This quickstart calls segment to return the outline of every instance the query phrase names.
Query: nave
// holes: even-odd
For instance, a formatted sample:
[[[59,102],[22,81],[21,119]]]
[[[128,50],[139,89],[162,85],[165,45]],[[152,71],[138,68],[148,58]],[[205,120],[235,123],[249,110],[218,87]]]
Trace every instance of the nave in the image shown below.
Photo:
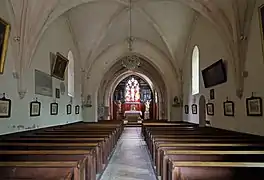
[[[23,179],[40,180],[154,180],[158,179],[165,180],[238,180],[245,179],[264,180],[264,137],[224,130],[210,127],[199,127],[199,125],[185,122],[170,122],[166,120],[152,120],[144,121],[141,127],[126,127],[122,121],[111,121],[105,120],[97,122],[79,122],[71,124],[52,127],[26,132],[22,132],[3,136],[0,137],[0,168],[1,180],[19,180]]]
[[[156,176],[153,170],[153,168],[145,142],[141,135],[141,127],[125,127],[124,131],[119,141],[112,157],[100,180],[157,180]]]

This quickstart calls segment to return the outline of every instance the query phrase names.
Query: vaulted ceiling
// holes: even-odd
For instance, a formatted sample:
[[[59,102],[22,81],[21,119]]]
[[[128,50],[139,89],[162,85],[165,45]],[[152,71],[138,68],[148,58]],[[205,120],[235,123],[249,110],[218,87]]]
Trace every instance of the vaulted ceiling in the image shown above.
[[[127,50],[125,41],[128,36],[128,10],[129,0],[21,0],[5,0],[6,4],[10,14],[12,27],[11,36],[20,38],[21,43],[13,45],[14,51],[20,57],[14,58],[18,61],[22,60],[22,63],[14,63],[18,66],[30,66],[33,57],[38,45],[47,29],[60,18],[66,18],[67,23],[77,50],[77,58],[86,72],[96,67],[98,69],[99,65],[104,66],[108,64],[108,66],[98,70],[110,69],[112,65],[110,61],[113,59],[117,59]],[[146,57],[159,55],[159,62],[154,63],[156,67],[160,67],[159,72],[165,74],[171,74],[167,77],[168,81],[173,81],[176,79],[168,79],[174,77],[178,78],[183,66],[183,62],[186,58],[186,51],[190,37],[194,28],[195,20],[198,14],[206,18],[219,33],[227,47],[231,57],[235,66],[241,62],[234,57],[240,57],[235,54],[238,45],[237,40],[241,39],[241,33],[247,34],[248,30],[247,22],[251,16],[248,9],[250,3],[254,8],[255,0],[132,0],[133,5],[132,18],[132,34],[136,39],[136,52]],[[117,54],[108,58],[108,54],[105,54],[110,51]],[[104,60],[97,60],[104,55]]]

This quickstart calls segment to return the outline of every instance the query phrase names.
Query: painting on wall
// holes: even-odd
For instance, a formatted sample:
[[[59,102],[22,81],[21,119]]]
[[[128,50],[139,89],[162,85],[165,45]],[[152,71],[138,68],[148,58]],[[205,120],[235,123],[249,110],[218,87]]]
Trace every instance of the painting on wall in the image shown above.
[[[210,100],[214,100],[215,98],[215,94],[214,89],[211,89],[210,92]]]
[[[77,105],[75,107],[75,114],[79,114],[80,112],[80,107],[81,106]]]
[[[234,116],[234,102],[232,101],[226,101],[226,103],[225,101],[223,105],[224,111],[224,115],[227,116]]]
[[[43,72],[36,69],[35,70],[35,94],[39,94],[40,95],[52,97],[53,96],[52,81],[52,77],[48,74]]]
[[[65,79],[65,71],[68,65],[69,61],[69,60],[59,53],[57,53],[56,56],[55,61],[53,63],[52,70],[51,72],[52,76],[58,79],[63,80]]]
[[[5,97],[5,93],[2,98],[0,100],[0,118],[9,118],[11,115],[11,101],[10,99],[6,99]]]
[[[50,115],[58,115],[58,103],[51,103],[50,106]]]
[[[207,103],[206,106],[207,111],[207,115],[213,116],[214,114],[214,104],[212,103]]]
[[[264,4],[260,6],[259,9],[259,23],[261,36],[262,48],[263,56],[264,54]]]
[[[192,114],[197,114],[197,106],[198,105],[194,104],[192,106]]]
[[[189,114],[189,106],[187,105],[184,106],[185,114]]]
[[[60,90],[61,89],[57,88],[55,90],[55,96],[56,98],[60,98]]]
[[[10,25],[4,20],[0,18],[0,74],[3,74],[4,70],[6,56],[8,44],[8,42],[10,31]]]
[[[30,115],[31,117],[36,116],[40,116],[41,104],[41,103],[36,100],[36,101],[31,102],[30,105]]]
[[[66,110],[67,114],[68,115],[72,113],[72,106],[73,105],[69,104],[66,106]]]
[[[261,112],[263,112],[262,107],[262,98],[260,97],[249,97],[251,98],[246,98],[246,104],[247,116],[262,116],[263,113]]]

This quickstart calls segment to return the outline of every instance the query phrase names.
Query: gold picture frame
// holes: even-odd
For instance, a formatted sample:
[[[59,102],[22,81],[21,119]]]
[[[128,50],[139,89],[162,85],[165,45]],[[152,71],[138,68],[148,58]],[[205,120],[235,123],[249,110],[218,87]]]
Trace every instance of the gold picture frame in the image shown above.
[[[4,68],[6,56],[8,45],[8,41],[11,27],[9,26],[11,25],[6,22],[6,21],[1,18],[0,19],[0,74],[3,74],[4,70]]]
[[[56,78],[60,80],[64,81],[65,77],[65,72],[67,68],[69,61],[68,59],[58,52],[57,51],[56,57],[53,63],[51,75]]]

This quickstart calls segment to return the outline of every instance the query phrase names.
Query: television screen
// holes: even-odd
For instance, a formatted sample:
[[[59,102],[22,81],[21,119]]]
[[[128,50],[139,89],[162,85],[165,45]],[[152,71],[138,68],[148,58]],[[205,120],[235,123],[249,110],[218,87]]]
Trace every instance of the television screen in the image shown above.
[[[227,81],[227,77],[226,68],[224,63],[222,59],[213,64],[203,70],[202,69],[202,74],[204,82],[205,88],[207,88],[220,84],[225,83]]]

